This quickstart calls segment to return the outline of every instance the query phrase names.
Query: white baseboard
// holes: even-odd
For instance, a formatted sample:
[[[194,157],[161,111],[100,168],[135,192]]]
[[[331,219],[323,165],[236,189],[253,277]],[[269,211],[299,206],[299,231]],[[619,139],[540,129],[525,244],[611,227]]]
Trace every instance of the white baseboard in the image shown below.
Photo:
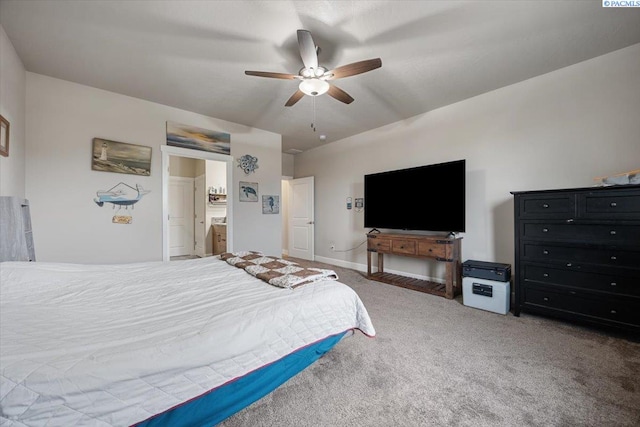
[[[316,256],[315,259],[316,261],[351,269],[362,272],[367,272],[367,265],[365,264],[355,263],[342,260],[324,257]],[[437,278],[400,271],[389,269],[385,269],[385,272],[404,276],[417,279],[430,281],[443,284],[447,281],[443,278]],[[376,270],[374,267],[374,271]]]
[[[337,259],[315,256],[316,261],[325,263],[351,269],[358,271],[365,272],[367,271],[367,266],[363,264],[355,263]]]

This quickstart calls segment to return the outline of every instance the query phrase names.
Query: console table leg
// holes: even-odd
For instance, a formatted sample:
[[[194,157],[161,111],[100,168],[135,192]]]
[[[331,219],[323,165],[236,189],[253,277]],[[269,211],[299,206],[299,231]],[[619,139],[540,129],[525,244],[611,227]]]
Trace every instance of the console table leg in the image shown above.
[[[446,262],[445,279],[445,287],[446,285],[445,294],[446,299],[454,299],[454,281],[455,261],[453,262]]]
[[[370,277],[371,277],[371,252],[369,251],[367,251],[367,276]]]
[[[378,253],[378,272],[381,273],[384,271],[384,266],[383,268],[384,260],[384,256],[382,253]]]
[[[453,249],[453,258],[452,262],[448,262],[446,266],[447,268],[447,298],[453,298],[457,295],[462,293],[462,274],[461,251],[461,244],[460,240],[456,240]],[[449,293],[449,283],[451,285],[451,289]]]

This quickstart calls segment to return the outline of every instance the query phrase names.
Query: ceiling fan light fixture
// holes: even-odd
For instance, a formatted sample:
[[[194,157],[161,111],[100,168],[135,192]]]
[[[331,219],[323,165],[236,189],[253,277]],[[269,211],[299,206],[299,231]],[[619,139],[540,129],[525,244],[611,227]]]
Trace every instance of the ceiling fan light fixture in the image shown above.
[[[369,59],[340,66],[329,71],[328,69],[318,64],[318,55],[319,49],[315,44],[309,30],[297,30],[298,45],[303,65],[297,75],[278,72],[252,71],[245,71],[246,75],[262,77],[293,80],[300,80],[299,87],[287,101],[284,107],[291,107],[306,95],[314,97],[327,93],[331,97],[345,104],[349,104],[355,100],[343,90],[334,85],[327,82],[346,77],[362,74],[381,67],[382,63],[380,58]]]
[[[318,96],[323,94],[327,92],[330,88],[330,84],[326,81],[315,78],[311,79],[306,79],[301,82],[299,86],[300,91],[310,96]]]

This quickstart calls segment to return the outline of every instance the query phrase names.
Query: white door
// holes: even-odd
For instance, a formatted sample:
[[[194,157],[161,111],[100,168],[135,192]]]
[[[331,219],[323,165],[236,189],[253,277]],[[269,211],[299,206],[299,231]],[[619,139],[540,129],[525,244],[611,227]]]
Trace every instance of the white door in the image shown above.
[[[289,219],[289,256],[309,260],[314,260],[314,176],[290,180]]]
[[[194,183],[192,178],[175,177],[171,176],[169,179],[169,246],[170,256],[175,256],[192,255],[194,246],[193,229]]]
[[[206,197],[205,190],[205,175],[197,176],[194,181],[195,189],[194,194],[195,198],[194,207],[194,229],[195,251],[195,255],[202,257],[206,257],[206,238],[208,223],[206,218],[205,197]]]

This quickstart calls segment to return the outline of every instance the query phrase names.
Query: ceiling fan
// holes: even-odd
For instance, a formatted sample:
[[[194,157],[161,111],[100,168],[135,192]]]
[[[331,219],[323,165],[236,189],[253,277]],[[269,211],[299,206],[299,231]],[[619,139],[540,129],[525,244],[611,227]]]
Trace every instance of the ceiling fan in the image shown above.
[[[338,67],[332,70],[328,70],[324,67],[318,65],[317,48],[309,31],[305,30],[297,30],[297,37],[301,58],[304,65],[297,75],[284,73],[253,71],[245,71],[245,75],[283,79],[294,79],[301,80],[298,90],[290,97],[285,106],[292,106],[302,98],[305,94],[314,97],[326,93],[330,96],[346,104],[350,104],[354,99],[344,91],[328,81],[364,73],[379,68],[382,64],[380,58],[365,60]]]

